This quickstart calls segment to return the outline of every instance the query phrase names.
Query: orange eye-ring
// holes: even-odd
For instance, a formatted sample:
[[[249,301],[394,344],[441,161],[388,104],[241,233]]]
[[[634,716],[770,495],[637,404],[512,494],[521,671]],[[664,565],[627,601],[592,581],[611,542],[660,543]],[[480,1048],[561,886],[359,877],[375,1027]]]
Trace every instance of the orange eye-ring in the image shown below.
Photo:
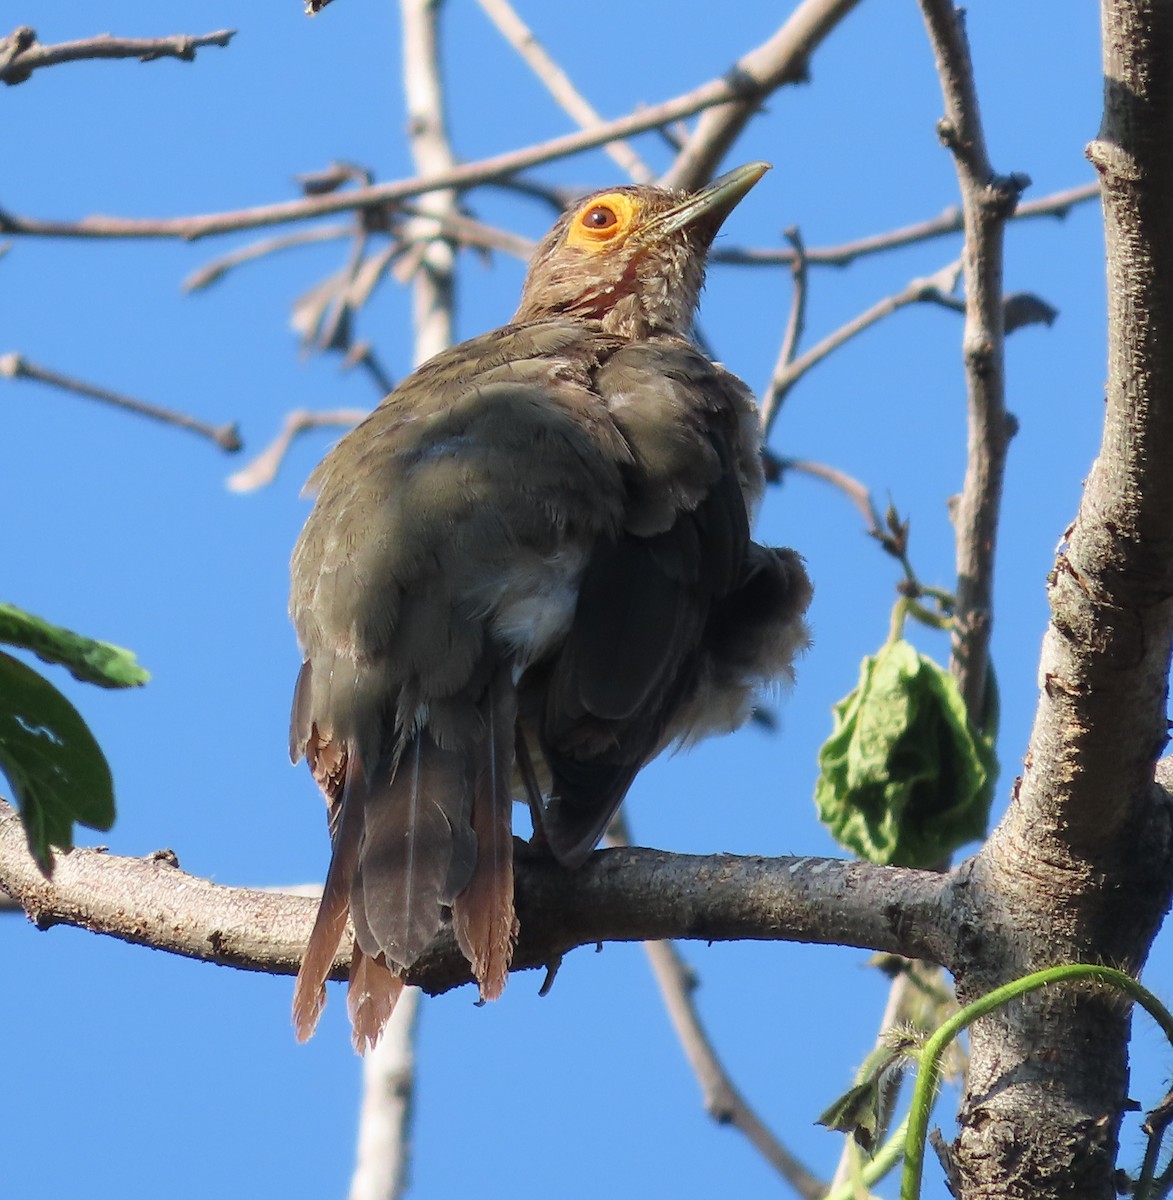
[[[636,216],[636,205],[631,197],[621,192],[596,197],[584,204],[571,222],[567,235],[567,243],[583,249],[604,249],[624,237],[630,232]]]

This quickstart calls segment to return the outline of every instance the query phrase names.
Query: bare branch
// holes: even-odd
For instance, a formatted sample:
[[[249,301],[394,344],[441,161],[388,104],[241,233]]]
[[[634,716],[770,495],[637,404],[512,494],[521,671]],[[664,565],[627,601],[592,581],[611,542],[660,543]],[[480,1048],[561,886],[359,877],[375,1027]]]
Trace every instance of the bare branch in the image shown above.
[[[991,627],[995,550],[1009,431],[1004,394],[1003,228],[1028,180],[1023,176],[996,177],[988,158],[962,16],[949,0],[920,0],[944,95],[946,114],[938,124],[940,140],[952,151],[961,192],[965,238],[963,257],[967,318],[963,338],[968,400],[967,467],[962,491],[954,512],[957,552],[957,605],[950,664],[970,712],[976,716],[983,711]]]
[[[35,70],[66,62],[93,59],[136,58],[143,62],[169,57],[193,62],[198,48],[213,46],[227,47],[236,30],[221,30],[205,35],[182,35],[145,39],[116,38],[105,34],[87,39],[51,45],[37,43],[35,30],[23,25],[0,41],[0,82],[13,86],[26,81]]]
[[[356,366],[362,367],[374,385],[380,400],[394,389],[395,384],[390,374],[386,371],[369,342],[361,341],[353,343],[343,361],[343,368],[348,370]]]
[[[566,113],[584,129],[600,128],[605,121],[575,87],[572,81],[550,56],[507,0],[478,0],[482,9],[513,48],[526,63]],[[604,146],[609,156],[637,183],[649,183],[656,175],[627,141],[615,141]]]
[[[817,1200],[825,1194],[827,1185],[811,1173],[777,1138],[759,1117],[727,1074],[703,1026],[693,998],[696,981],[672,943],[667,941],[648,941],[644,946],[674,1028],[701,1088],[705,1109],[718,1123],[731,1125],[741,1132],[781,1178],[806,1200]]]
[[[212,261],[188,276],[181,285],[185,291],[191,292],[203,289],[218,281],[233,268],[283,250],[326,241],[343,239],[354,235],[354,227],[349,223],[315,227],[253,242]]]
[[[720,1124],[728,1124],[740,1130],[777,1173],[805,1200],[820,1200],[827,1189],[772,1133],[745,1099],[726,1071],[707,1033],[694,1000],[697,980],[670,941],[645,941],[644,947],[662,995],[667,1012],[701,1089],[705,1110]],[[623,848],[631,844],[625,818],[621,811],[612,821],[606,836],[606,844]]]
[[[581,131],[431,175],[227,212],[172,218],[128,218],[95,216],[72,222],[20,217],[0,211],[0,234],[65,237],[127,238],[178,238],[187,240],[347,212],[374,209],[427,192],[452,188],[462,190],[505,177],[524,169],[622,139],[748,94],[759,96],[753,81],[737,75],[708,82],[684,95],[607,123],[598,129]]]
[[[788,458],[779,458],[775,460],[778,471],[791,470],[806,474],[830,484],[845,494],[862,516],[868,533],[876,537],[881,536],[881,522],[870,491],[865,485],[846,473],[827,464],[804,459]]]
[[[12,379],[31,379],[72,393],[101,401],[169,425],[187,429],[211,440],[226,452],[236,452],[242,448],[237,424],[233,423],[217,426],[212,426],[196,418],[68,377],[33,363],[16,352],[0,356],[0,376]]]
[[[963,230],[964,220],[961,208],[952,207],[937,217],[895,230],[873,235],[835,246],[804,248],[803,257],[808,265],[846,266],[858,258],[940,238]],[[1095,182],[1057,192],[1036,200],[1019,204],[1006,220],[1014,222],[1045,217],[1064,219],[1073,208],[1099,197],[1099,184]],[[775,248],[753,249],[728,247],[715,249],[710,255],[710,261],[736,265],[793,265],[796,259],[795,249]]]
[[[775,369],[775,375],[793,362],[805,328],[805,320],[808,276],[804,245],[798,227],[792,227],[784,231],[784,235],[793,248],[794,256],[791,266],[794,293],[787,324]]]
[[[409,1171],[408,1147],[414,1107],[415,1066],[415,1040],[420,1008],[420,991],[407,987],[402,993],[374,1048],[363,1056],[363,1090],[360,1108],[355,1172],[352,1176],[349,1200],[398,1200],[407,1192]]]
[[[313,412],[306,410],[295,410],[287,415],[281,430],[273,442],[251,462],[227,478],[227,485],[231,491],[246,492],[255,490],[272,483],[293,441],[302,433],[308,430],[325,427],[352,427],[368,415],[368,411],[361,409],[341,409],[327,412]]]
[[[907,306],[916,303],[934,303],[951,308],[956,307],[948,293],[956,286],[960,265],[954,262],[931,276],[914,279],[899,292],[883,299],[829,335],[797,359],[787,363],[778,362],[761,406],[761,422],[764,433],[768,435],[788,393],[800,378],[839,347],[871,326]]]
[[[857,4],[859,0],[802,0],[777,32],[765,43],[740,59],[729,72],[727,78],[738,82],[742,94],[715,108],[699,121],[687,143],[662,181],[665,186],[692,189],[707,181],[715,172],[721,160],[767,96],[784,84],[804,81],[808,76],[808,60],[821,43]],[[657,124],[668,125],[674,117]]]
[[[448,140],[443,88],[439,65],[437,15],[439,6],[434,0],[404,0],[401,6],[403,30],[403,71],[409,143],[416,171],[424,178],[449,172],[457,165]],[[426,238],[413,290],[414,357],[417,365],[452,345],[454,322],[454,252],[451,244],[434,236],[439,230],[434,218],[456,214],[456,192],[451,189],[426,192],[417,204],[422,215],[412,223],[412,236]]]
[[[954,933],[949,924],[949,877],[930,872],[827,859],[679,855],[633,848],[598,852],[581,868],[571,872],[546,860],[517,859],[517,903],[521,932],[513,969],[539,968],[579,945],[653,939],[801,941],[854,946],[940,961],[951,956]],[[274,974],[296,974],[317,907],[315,899],[219,885],[181,872],[170,857],[125,858],[83,848],[58,857],[52,880],[45,879],[30,856],[19,816],[8,805],[0,805],[0,889],[15,898],[41,929],[63,923],[194,959]],[[419,962],[408,980],[432,994],[470,982],[469,968],[452,935],[445,933]],[[347,977],[352,946],[346,938],[335,961],[334,979]]]

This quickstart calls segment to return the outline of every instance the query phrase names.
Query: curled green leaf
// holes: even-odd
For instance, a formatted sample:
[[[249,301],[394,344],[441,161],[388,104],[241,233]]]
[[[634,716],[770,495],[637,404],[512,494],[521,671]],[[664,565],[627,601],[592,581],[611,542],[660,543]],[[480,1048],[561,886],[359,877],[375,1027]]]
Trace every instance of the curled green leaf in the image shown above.
[[[46,875],[52,871],[51,847],[67,850],[72,847],[74,822],[104,831],[112,825],[115,814],[111,774],[104,755],[82,717],[64,695],[32,668],[0,651],[0,769],[9,780],[22,817],[30,852]]]
[[[51,624],[10,604],[0,603],[0,641],[30,650],[44,661],[62,664],[79,680],[110,688],[140,686],[150,679],[149,673],[137,664],[133,653],[115,645],[83,636],[62,627]]]
[[[928,867],[965,842],[984,837],[997,770],[992,729],[981,733],[970,721],[954,679],[934,661],[918,653],[909,643],[898,637],[864,660],[858,687],[834,708],[834,732],[819,752],[820,774],[814,793],[820,816],[839,842],[870,862]]]

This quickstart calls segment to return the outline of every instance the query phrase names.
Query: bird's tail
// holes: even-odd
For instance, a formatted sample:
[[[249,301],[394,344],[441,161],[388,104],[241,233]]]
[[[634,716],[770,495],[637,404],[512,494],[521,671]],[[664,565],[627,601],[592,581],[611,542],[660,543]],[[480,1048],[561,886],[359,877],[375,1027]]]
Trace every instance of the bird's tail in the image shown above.
[[[459,946],[470,963],[484,999],[496,999],[504,988],[517,934],[513,894],[512,781],[517,710],[517,695],[508,670],[500,667],[491,681],[482,704],[483,733],[477,746],[471,823],[478,843],[475,871],[464,890],[454,899],[453,926]]]
[[[356,930],[348,999],[356,1047],[373,1046],[402,989],[404,973],[424,954],[451,912],[455,935],[485,998],[496,998],[504,988],[515,939],[510,784],[513,766],[516,695],[509,671],[501,667],[493,675],[476,706],[416,731],[391,763],[368,774],[361,767],[359,753],[349,755],[331,863],[321,903],[295,988],[294,1023],[300,1041],[311,1036],[324,1002],[326,984],[349,914]]]

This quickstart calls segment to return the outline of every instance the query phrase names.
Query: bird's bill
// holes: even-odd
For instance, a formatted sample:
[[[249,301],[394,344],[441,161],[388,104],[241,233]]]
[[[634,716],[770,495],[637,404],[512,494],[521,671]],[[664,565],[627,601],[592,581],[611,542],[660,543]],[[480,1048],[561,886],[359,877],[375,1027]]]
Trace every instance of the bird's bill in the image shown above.
[[[772,165],[760,160],[740,166],[721,176],[658,218],[648,232],[658,239],[688,227],[700,226],[711,240],[730,213]]]

